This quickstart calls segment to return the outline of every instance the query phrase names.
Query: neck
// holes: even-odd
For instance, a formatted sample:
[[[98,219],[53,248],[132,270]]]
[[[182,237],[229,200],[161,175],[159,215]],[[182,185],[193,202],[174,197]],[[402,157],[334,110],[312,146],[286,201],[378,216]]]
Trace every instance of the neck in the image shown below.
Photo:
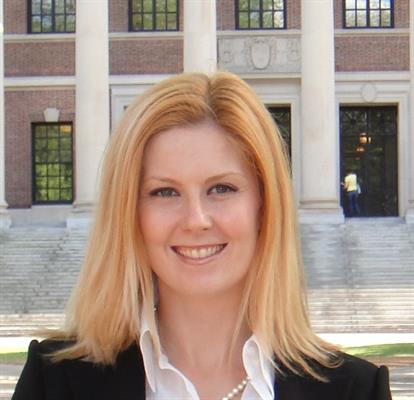
[[[241,294],[230,294],[205,298],[187,298],[160,290],[159,308],[157,313],[161,345],[172,363],[180,369],[190,371],[195,368],[199,371],[203,369],[207,371],[222,369],[223,370],[239,368],[243,365],[241,356],[243,344],[250,335],[247,325],[243,324],[235,338],[234,334],[237,324],[241,299]]]

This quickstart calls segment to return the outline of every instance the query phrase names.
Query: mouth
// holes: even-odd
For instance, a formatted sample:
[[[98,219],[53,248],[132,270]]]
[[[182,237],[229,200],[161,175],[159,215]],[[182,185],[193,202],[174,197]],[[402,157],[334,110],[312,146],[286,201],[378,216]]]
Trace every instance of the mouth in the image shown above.
[[[216,245],[200,246],[195,247],[177,246],[172,247],[173,251],[179,255],[191,259],[204,259],[219,254],[225,248],[227,244],[220,244]]]

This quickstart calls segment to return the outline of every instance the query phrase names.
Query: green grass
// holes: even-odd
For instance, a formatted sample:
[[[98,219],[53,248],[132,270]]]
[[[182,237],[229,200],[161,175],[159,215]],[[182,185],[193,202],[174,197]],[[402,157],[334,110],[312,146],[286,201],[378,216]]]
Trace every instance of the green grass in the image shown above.
[[[26,360],[27,356],[27,352],[13,352],[9,353],[1,353],[0,356],[0,364],[23,364]]]
[[[360,357],[414,357],[414,343],[401,343],[396,344],[387,344],[375,345],[356,347],[348,347],[344,349],[346,353]]]

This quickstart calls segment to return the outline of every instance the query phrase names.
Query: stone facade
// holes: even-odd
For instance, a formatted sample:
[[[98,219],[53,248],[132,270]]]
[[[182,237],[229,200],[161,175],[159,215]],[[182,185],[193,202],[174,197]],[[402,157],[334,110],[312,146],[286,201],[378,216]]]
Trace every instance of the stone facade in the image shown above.
[[[44,121],[43,112],[45,108],[57,108],[60,112],[60,121],[75,122],[75,34],[27,35],[27,0],[4,0],[5,104],[5,135],[6,199],[10,208],[31,207],[31,162],[31,123]],[[303,64],[301,17],[303,0],[286,0],[286,12],[287,30],[236,30],[236,2],[232,0],[216,1],[217,25],[218,68],[235,72],[243,77],[257,90],[262,92],[262,97],[268,104],[288,106],[292,110],[293,158],[294,184],[299,194],[303,183],[300,171],[301,138],[300,95]],[[407,115],[410,109],[407,100],[409,96],[410,38],[409,0],[394,1],[394,29],[343,29],[343,0],[334,0],[334,46],[335,86],[337,104],[395,104],[399,106],[400,146],[400,152],[412,141]],[[109,0],[108,4],[109,16],[109,73],[111,104],[121,104],[164,76],[183,72],[184,0],[179,0],[179,30],[175,32],[129,32],[128,0]],[[401,176],[410,178],[408,167],[410,154],[401,154],[400,170],[405,171]],[[114,106],[108,118],[113,121],[118,119]],[[400,195],[401,201],[407,203],[408,191]],[[375,96],[370,95],[370,88],[375,88]],[[315,54],[319,45],[315,42]]]
[[[6,151],[5,155],[6,167],[6,198],[10,207],[20,208],[31,207],[32,201],[32,123],[44,122],[44,118],[43,111],[49,107],[54,107],[60,110],[60,121],[65,122],[75,122],[75,92],[71,89],[58,89],[43,88],[35,90],[7,90],[5,94],[5,141]]]
[[[336,37],[335,42],[335,59],[336,71],[408,71],[410,66],[409,55],[409,36],[405,34],[403,35],[377,36],[378,35],[367,36],[345,36]]]
[[[74,40],[66,41],[52,41],[10,42],[5,45],[5,77],[30,76],[39,76],[74,75],[75,71],[75,44]]]
[[[146,39],[136,38],[134,39],[123,39],[110,41],[110,73],[114,75],[131,74],[169,74],[183,72],[183,44],[181,39]]]
[[[27,14],[28,0],[8,0],[4,2],[4,24],[5,34],[27,34]]]
[[[270,57],[266,68],[257,68],[265,72],[298,72],[297,52],[300,47],[300,40],[283,38],[288,31],[300,29],[300,0],[288,1],[286,10],[287,30],[270,32],[265,30],[266,37],[258,38],[249,36],[258,31],[235,31],[235,2],[231,0],[224,0],[217,3],[217,28],[219,33],[231,31],[237,36],[233,39],[224,37],[219,40],[219,63],[222,68],[230,67],[235,72],[254,72],[256,68],[252,58],[254,54],[270,52]],[[13,36],[27,34],[27,0],[5,0],[5,76],[41,76],[74,75],[74,35],[64,35],[65,39],[54,36],[53,41],[46,37],[37,38],[30,34],[30,39]],[[176,73],[182,71],[182,38],[173,35],[166,37],[156,34],[135,37],[128,32],[128,0],[115,0],[109,2],[109,31],[118,34],[124,34],[120,37],[110,37],[110,74],[151,74]],[[370,32],[352,30],[352,36],[349,30],[337,35],[335,42],[336,71],[398,71],[409,70],[408,31],[395,34],[392,30],[382,29],[374,33]],[[409,25],[409,0],[395,2],[395,13],[394,20],[396,29],[407,29]],[[342,0],[335,0],[335,28],[341,30],[343,17]],[[183,24],[183,0],[179,2],[180,18],[180,31]],[[288,65],[282,66],[283,60],[288,60]]]
[[[294,37],[256,36],[252,37],[247,34],[244,36],[240,36],[232,38],[220,38],[218,50],[219,54],[219,68],[237,73],[254,73],[258,72],[273,73],[300,73],[300,37]]]

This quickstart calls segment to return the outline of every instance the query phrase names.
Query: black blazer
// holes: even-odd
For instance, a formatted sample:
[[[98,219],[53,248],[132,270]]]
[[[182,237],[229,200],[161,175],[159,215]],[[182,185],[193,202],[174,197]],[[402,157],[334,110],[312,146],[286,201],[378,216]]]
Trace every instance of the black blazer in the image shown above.
[[[145,373],[141,354],[136,344],[119,354],[115,367],[103,367],[92,363],[79,360],[67,360],[57,363],[52,363],[42,355],[52,352],[63,345],[48,341],[42,342],[32,341],[29,348],[27,361],[16,387],[12,400],[145,400]],[[330,382],[322,383],[310,378],[297,376],[290,373],[283,377],[277,376],[275,380],[275,391],[277,400],[391,400],[389,385],[388,369],[383,366],[379,368],[368,362],[348,355],[344,355],[344,362],[340,367],[333,369],[321,368]]]

